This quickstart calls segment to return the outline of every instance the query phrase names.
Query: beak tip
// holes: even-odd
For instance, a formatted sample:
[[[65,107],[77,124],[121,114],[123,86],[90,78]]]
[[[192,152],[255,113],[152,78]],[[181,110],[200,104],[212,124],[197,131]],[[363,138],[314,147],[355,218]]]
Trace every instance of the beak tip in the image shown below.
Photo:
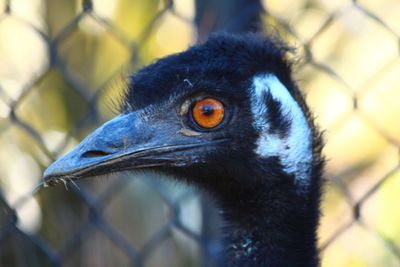
[[[47,177],[56,176],[57,176],[65,172],[65,166],[61,166],[65,164],[61,164],[60,160],[61,159],[57,160],[48,166],[44,172],[43,175],[46,180]]]
[[[54,163],[53,163],[44,171],[43,176],[43,180],[46,186],[53,186],[57,184],[58,184],[58,180],[56,177],[60,175],[57,175],[57,170],[53,167]]]
[[[43,179],[46,180],[52,175],[51,165],[52,166],[51,164],[50,166],[48,166],[45,170],[43,174]]]
[[[60,158],[47,167],[43,174],[43,179],[46,184],[52,186],[58,184],[63,178],[63,177],[68,175],[71,166],[68,164],[68,160],[64,160],[64,158]]]

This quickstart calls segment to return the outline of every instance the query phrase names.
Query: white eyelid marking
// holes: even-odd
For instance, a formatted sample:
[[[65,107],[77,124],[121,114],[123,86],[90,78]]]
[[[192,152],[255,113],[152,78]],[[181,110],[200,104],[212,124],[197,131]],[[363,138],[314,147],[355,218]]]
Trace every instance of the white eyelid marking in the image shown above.
[[[306,118],[303,112],[298,104],[290,94],[287,88],[281,83],[277,77],[271,74],[265,74],[261,75],[257,75],[253,80],[251,91],[251,103],[255,126],[256,130],[261,134],[257,142],[256,153],[261,157],[265,157],[278,156],[284,168],[284,171],[291,174],[295,174],[296,182],[302,185],[308,185],[309,183],[312,159],[312,149],[311,145],[312,139],[312,133]],[[291,124],[288,133],[286,137],[282,138],[277,134],[271,134],[268,119],[268,108],[264,102],[264,93],[270,93],[273,99],[281,104],[281,109],[282,115],[289,119]]]
[[[202,133],[198,132],[185,128],[181,128],[177,133],[183,134],[183,135],[191,137],[196,136],[200,136],[201,134]]]

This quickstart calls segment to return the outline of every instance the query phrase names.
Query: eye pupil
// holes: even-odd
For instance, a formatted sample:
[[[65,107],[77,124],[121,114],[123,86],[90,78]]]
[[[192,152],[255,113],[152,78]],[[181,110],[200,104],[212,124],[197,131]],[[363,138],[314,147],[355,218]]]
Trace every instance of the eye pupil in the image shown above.
[[[202,111],[203,115],[207,116],[211,116],[214,112],[214,107],[210,105],[204,105]]]
[[[192,109],[192,117],[195,122],[199,126],[203,128],[210,129],[215,127],[219,125],[222,121],[224,117],[224,108],[223,104],[219,101],[215,99],[211,98],[207,98],[200,100],[195,103]]]

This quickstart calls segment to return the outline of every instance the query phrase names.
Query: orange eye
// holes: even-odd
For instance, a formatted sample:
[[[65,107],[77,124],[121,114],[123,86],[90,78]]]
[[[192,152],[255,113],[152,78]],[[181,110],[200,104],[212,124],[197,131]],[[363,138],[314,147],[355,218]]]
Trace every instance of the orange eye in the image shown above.
[[[215,127],[221,123],[224,117],[224,108],[223,104],[219,101],[215,99],[211,98],[206,98],[196,102],[192,110],[192,115],[195,122],[200,126],[204,128],[210,129]]]

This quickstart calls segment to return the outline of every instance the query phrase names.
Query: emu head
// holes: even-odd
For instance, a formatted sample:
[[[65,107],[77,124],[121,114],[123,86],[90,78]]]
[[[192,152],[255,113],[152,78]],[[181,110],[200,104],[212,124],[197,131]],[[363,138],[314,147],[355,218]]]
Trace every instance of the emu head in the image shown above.
[[[303,99],[291,76],[291,66],[286,58],[287,48],[278,41],[253,34],[238,36],[218,34],[212,37],[204,44],[192,47],[186,51],[163,58],[146,67],[130,77],[121,114],[101,126],[87,137],[72,151],[52,164],[45,172],[45,180],[52,185],[66,177],[76,179],[127,170],[154,170],[173,175],[217,193],[267,186],[273,186],[280,183],[291,184],[295,190],[304,191],[311,185],[313,168],[319,163],[315,160],[319,155],[318,147],[319,139]]]

